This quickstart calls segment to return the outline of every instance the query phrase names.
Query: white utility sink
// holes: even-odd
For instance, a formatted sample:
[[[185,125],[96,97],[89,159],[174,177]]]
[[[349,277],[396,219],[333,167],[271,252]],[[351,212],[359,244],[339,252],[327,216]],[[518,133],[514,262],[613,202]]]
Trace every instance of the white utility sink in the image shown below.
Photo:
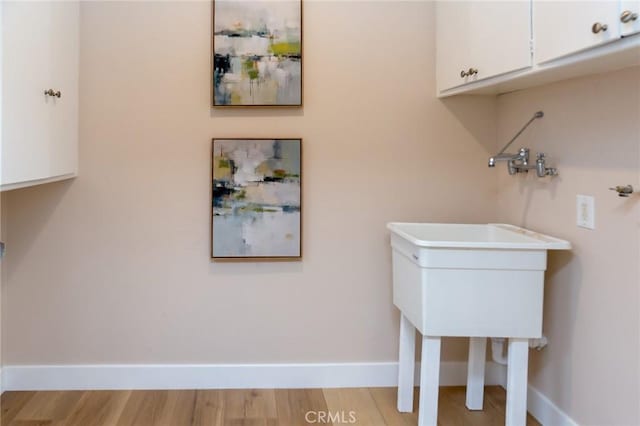
[[[452,224],[446,223],[442,224],[434,223],[390,223],[386,226],[396,235],[418,247],[463,248],[523,249],[571,249],[569,242],[511,225],[503,224]]]
[[[569,242],[514,226],[501,224],[465,224],[389,223],[393,261],[393,302],[401,310],[400,355],[398,406],[399,411],[413,411],[413,361],[415,349],[415,328],[423,334],[423,345],[419,426],[436,425],[440,340],[442,336],[471,336],[468,373],[467,408],[482,410],[486,337],[509,337],[509,357],[506,425],[525,425],[528,351],[528,339],[541,337],[544,278],[548,250],[566,250],[572,248]]]

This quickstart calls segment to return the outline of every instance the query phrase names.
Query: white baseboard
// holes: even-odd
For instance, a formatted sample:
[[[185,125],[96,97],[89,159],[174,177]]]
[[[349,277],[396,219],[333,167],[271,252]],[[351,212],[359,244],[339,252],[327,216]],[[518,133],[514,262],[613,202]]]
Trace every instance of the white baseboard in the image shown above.
[[[530,414],[543,425],[556,426],[578,426],[578,423],[576,422],[558,407],[548,398],[533,386],[529,385],[528,388],[527,407]]]
[[[537,389],[529,384],[527,395],[527,411],[540,423],[544,426],[578,426],[578,423],[573,420],[570,416],[558,407],[547,397]],[[495,372],[495,377],[499,377],[503,380],[499,384],[506,389],[506,376],[507,368],[498,364],[494,364],[495,368],[502,370],[502,376]]]
[[[397,376],[398,366],[396,362],[377,363],[290,364],[209,365],[205,364],[187,365],[41,365],[5,365],[2,372],[4,377],[3,384],[5,390],[87,390],[150,389],[219,389],[242,388],[324,388],[347,387],[386,387],[397,386]],[[442,362],[440,382],[443,386],[466,385],[466,362]],[[486,384],[493,385],[504,383],[504,369],[488,361]],[[420,364],[415,370],[417,379]]]
[[[388,387],[397,386],[398,366],[396,362],[378,363],[287,364],[262,364],[128,365],[5,365],[0,370],[0,391],[39,390],[107,390],[164,389],[223,389],[246,388],[325,388],[348,387]],[[579,426],[573,420],[537,389],[529,385],[528,396],[528,410],[542,425],[561,426]],[[442,362],[440,372],[440,386],[466,386],[467,362]],[[485,384],[506,386],[506,367],[487,361]],[[415,384],[419,383],[420,364],[416,363]]]

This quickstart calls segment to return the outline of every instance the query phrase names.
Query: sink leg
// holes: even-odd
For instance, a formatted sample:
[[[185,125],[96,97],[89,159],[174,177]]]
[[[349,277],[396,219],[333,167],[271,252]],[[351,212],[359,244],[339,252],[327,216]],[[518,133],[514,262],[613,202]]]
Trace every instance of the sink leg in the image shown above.
[[[485,374],[485,365],[487,337],[471,337],[469,345],[468,372],[466,394],[466,407],[470,410],[483,410],[483,401]]]
[[[415,341],[416,331],[414,325],[401,313],[400,328],[399,355],[398,386],[397,409],[401,412],[413,412],[414,377],[415,355]]]
[[[528,344],[528,339],[518,338],[510,338],[508,345],[508,359],[506,403],[506,426],[518,426],[526,424],[527,408],[527,389],[528,385],[527,381],[528,373],[528,355],[529,351]]]
[[[439,376],[440,363],[441,341],[441,337],[423,336],[422,345],[420,384],[419,412],[418,421],[418,426],[437,426],[438,408]]]

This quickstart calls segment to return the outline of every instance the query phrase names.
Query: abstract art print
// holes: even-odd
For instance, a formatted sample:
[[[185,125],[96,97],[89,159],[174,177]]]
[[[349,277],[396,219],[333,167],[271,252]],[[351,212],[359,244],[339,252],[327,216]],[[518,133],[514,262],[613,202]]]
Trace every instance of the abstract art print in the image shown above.
[[[212,153],[212,259],[299,259],[301,255],[301,139],[214,139]]]
[[[302,106],[302,0],[213,0],[213,106]]]

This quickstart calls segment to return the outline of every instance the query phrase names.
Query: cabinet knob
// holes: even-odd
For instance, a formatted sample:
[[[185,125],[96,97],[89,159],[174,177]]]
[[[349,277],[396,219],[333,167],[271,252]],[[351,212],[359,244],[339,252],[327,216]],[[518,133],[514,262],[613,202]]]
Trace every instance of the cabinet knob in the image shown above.
[[[462,70],[460,73],[460,77],[463,78],[465,77],[474,75],[478,73],[478,70],[474,68],[469,68],[469,70]]]
[[[608,25],[606,24],[602,24],[598,22],[597,22],[592,25],[592,32],[595,34],[597,34],[601,32],[607,31],[608,27]]]
[[[54,97],[61,98],[61,93],[58,89],[58,91],[54,91],[53,89],[49,89],[44,91],[45,96],[50,96]]]
[[[638,13],[634,13],[629,10],[626,10],[621,13],[620,17],[620,21],[623,23],[627,23],[631,21],[634,21],[638,19]]]

